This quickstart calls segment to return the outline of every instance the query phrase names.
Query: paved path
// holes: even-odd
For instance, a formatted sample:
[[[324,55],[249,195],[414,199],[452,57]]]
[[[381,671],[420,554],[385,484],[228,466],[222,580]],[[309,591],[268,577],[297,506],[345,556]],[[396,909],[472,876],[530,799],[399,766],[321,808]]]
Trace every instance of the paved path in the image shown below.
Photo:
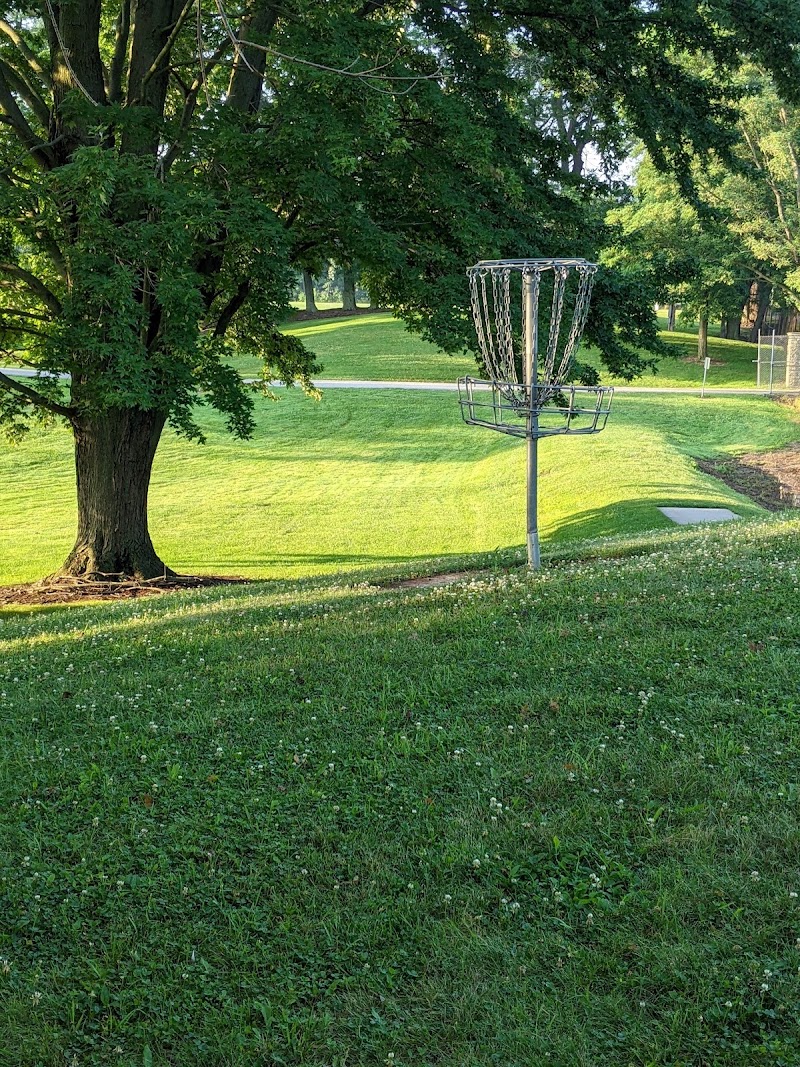
[[[319,379],[313,383],[321,389],[386,389],[395,390],[456,392],[459,386],[454,382],[433,382],[381,380]],[[614,386],[616,394],[658,394],[699,395],[702,387]],[[706,387],[705,396],[755,396],[766,397],[770,395],[768,391],[762,388],[716,388]],[[15,368],[0,368],[4,373],[18,377],[33,378],[37,376],[37,372],[29,369]],[[57,376],[63,380],[69,380],[69,375],[64,374]],[[774,390],[775,395],[788,392],[785,390]],[[254,383],[258,379],[244,379],[248,383]],[[277,381],[271,385],[279,386],[284,383]]]

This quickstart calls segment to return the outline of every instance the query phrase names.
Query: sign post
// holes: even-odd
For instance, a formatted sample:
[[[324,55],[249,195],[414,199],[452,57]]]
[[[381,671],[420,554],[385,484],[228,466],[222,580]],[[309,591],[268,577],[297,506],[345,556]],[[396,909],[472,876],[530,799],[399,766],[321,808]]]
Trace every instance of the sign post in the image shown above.
[[[701,398],[704,398],[705,394],[706,381],[708,372],[709,368],[710,370],[711,360],[708,356],[704,358],[704,362],[703,379],[701,391]]]

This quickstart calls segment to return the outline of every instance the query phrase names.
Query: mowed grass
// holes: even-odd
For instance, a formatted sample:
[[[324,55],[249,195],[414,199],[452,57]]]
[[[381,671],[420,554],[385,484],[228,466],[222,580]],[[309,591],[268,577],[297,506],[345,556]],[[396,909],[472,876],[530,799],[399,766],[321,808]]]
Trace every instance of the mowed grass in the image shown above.
[[[440,590],[394,589],[344,576],[9,617],[0,622],[0,801],[4,815],[0,924],[0,1045],[3,1067],[292,1064],[307,1067],[518,1067],[522,1065],[775,1067],[800,1063],[800,803],[800,627],[798,623],[800,523],[772,521],[658,535],[617,546],[630,557],[569,563],[536,576],[502,568]]]
[[[465,554],[520,548],[525,540],[525,445],[505,436],[463,425],[454,394],[329,390],[318,404],[293,391],[282,392],[279,402],[259,401],[257,434],[249,443],[231,440],[214,414],[201,415],[209,443],[197,447],[167,433],[157,456],[151,493],[151,530],[163,558],[182,572],[236,574],[252,577],[288,577],[441,558],[445,569]],[[669,527],[658,505],[728,506],[743,516],[758,514],[758,507],[696,469],[693,458],[778,447],[797,438],[797,415],[785,406],[759,399],[619,396],[606,431],[596,436],[545,440],[540,446],[540,522],[547,552],[571,540]],[[68,432],[54,429],[0,452],[0,585],[33,579],[54,571],[70,549],[75,530],[74,473]]]
[[[468,374],[475,376],[479,373],[475,359],[469,355],[449,356],[407,331],[402,322],[386,312],[351,317],[314,320],[286,326],[284,332],[300,338],[317,356],[323,369],[317,377],[335,379],[435,381],[449,382]],[[580,358],[597,367],[605,384],[697,388],[702,386],[703,366],[697,357],[697,336],[686,326],[677,332],[662,331],[661,337],[670,347],[672,355],[658,360],[658,373],[648,373],[631,383],[607,374],[596,350],[583,351]],[[708,388],[755,388],[757,345],[710,336],[709,351],[712,361],[707,380]],[[231,361],[245,377],[257,377],[261,369],[259,361],[242,357]]]
[[[603,382],[607,384],[673,388],[701,388],[703,381],[703,362],[697,357],[697,335],[689,332],[676,331],[672,332],[663,331],[660,338],[670,347],[670,356],[657,359],[657,373],[648,372],[633,382],[626,382],[604,371],[597,352],[584,353],[582,357],[601,372]],[[757,381],[756,374],[757,345],[709,336],[709,355],[712,361],[706,380],[706,389],[723,388],[756,388]]]
[[[465,374],[477,375],[477,364],[471,356],[449,356],[407,331],[403,323],[386,311],[347,317],[305,321],[285,326],[283,332],[301,339],[306,346],[317,355],[322,368],[318,378],[339,379],[433,381],[452,381]],[[257,377],[263,365],[256,360],[240,357],[231,362],[244,377]]]

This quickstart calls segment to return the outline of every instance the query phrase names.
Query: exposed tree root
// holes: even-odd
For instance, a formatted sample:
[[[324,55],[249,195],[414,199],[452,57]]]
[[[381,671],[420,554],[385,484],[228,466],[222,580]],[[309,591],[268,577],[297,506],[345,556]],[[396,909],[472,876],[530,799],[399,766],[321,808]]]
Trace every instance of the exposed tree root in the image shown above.
[[[155,595],[168,592],[217,586],[248,584],[248,579],[236,577],[176,575],[140,581],[127,578],[123,575],[104,575],[93,578],[55,576],[33,583],[4,587],[0,587],[0,606],[31,606],[75,603],[83,601],[99,601],[129,599]]]

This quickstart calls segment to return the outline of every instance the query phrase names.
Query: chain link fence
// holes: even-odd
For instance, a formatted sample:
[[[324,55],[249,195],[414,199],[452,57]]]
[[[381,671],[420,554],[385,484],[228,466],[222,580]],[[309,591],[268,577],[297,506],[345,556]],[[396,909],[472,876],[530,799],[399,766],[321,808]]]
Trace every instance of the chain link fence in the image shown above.
[[[757,366],[757,386],[770,392],[800,392],[800,333],[780,334],[770,332],[759,334]]]

